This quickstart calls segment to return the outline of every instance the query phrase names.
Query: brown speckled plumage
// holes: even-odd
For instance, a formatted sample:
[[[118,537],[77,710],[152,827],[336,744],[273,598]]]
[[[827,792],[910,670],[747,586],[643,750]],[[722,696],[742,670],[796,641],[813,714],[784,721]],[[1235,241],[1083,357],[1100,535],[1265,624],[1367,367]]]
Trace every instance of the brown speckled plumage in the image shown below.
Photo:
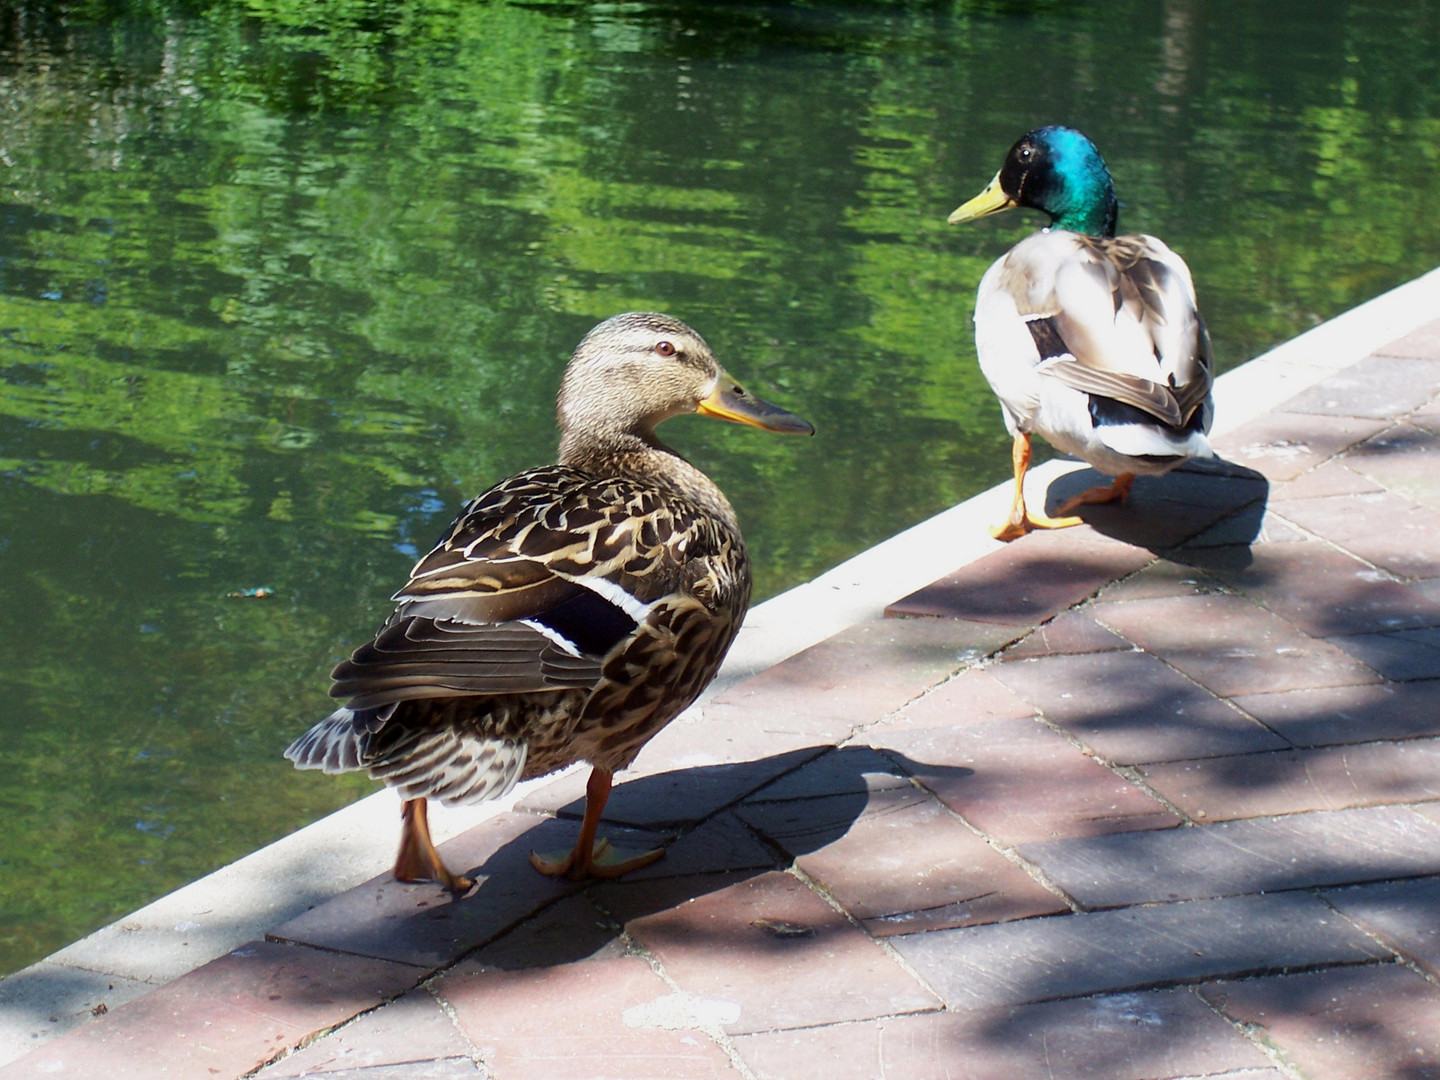
[[[465,803],[498,796],[518,782],[583,760],[608,774],[627,766],[651,737],[690,704],[713,678],[739,629],[751,591],[748,557],[731,506],[711,480],[659,441],[653,427],[671,415],[698,410],[778,430],[803,431],[809,425],[749,396],[722,371],[702,339],[682,323],[661,315],[635,314],[608,319],[583,340],[567,372],[557,409],[563,432],[559,464],[527,470],[494,486],[467,504],[440,543],[416,564],[381,632],[335,669],[332,694],[348,703],[295,742],[286,753],[298,767],[336,772],[360,769],[398,789],[405,799]]]

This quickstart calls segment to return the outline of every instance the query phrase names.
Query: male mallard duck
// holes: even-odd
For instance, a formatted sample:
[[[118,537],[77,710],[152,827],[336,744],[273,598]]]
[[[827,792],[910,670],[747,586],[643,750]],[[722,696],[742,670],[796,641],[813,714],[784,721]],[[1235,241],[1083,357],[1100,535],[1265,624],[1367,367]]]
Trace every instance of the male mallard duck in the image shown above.
[[[1212,455],[1206,436],[1213,416],[1211,343],[1197,308],[1191,275],[1184,261],[1160,240],[1148,235],[1115,236],[1117,209],[1111,176],[1093,143],[1078,131],[1053,125],[1029,132],[1016,142],[990,185],[948,217],[954,225],[1021,205],[1049,214],[1050,226],[1015,245],[989,268],[978,288],[975,312],[977,350],[982,371],[999,400],[1013,441],[1014,496],[1008,521],[990,532],[998,539],[1011,540],[1034,528],[1058,528],[1082,523],[1080,518],[1027,513],[1022,483],[1030,458],[1030,436],[1036,432],[1058,448],[1117,478],[1111,486],[1086,490],[1057,509],[1062,516],[1083,504],[1125,499],[1137,473],[1160,474],[1193,457]]]
[[[647,741],[691,703],[714,676],[741,624],[751,589],[750,566],[733,508],[712,480],[656,438],[655,427],[670,416],[696,412],[780,432],[813,434],[811,424],[748,393],[721,368],[704,339],[681,321],[657,313],[629,313],[603,321],[580,342],[564,375],[556,410],[562,434],[558,464],[529,470],[501,482],[466,505],[439,544],[417,563],[380,633],[334,669],[331,694],[349,701],[290,745],[285,754],[300,768],[339,772],[363,769],[398,790],[404,800],[402,839],[393,875],[400,881],[433,880],[459,892],[473,883],[447,870],[428,833],[426,799],[457,805],[502,796],[520,779],[539,776],[581,760],[592,764],[583,823],[574,850],[559,857],[530,856],[537,869],[551,875],[614,877],[660,858],[661,850],[625,857],[594,837],[615,771],[628,765]]]

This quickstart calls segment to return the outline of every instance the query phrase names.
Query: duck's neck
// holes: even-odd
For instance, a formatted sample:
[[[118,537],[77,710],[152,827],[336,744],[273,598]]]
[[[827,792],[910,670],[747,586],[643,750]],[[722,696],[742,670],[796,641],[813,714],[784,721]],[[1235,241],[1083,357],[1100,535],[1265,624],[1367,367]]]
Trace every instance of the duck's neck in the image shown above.
[[[1065,208],[1059,213],[1052,213],[1051,227],[1093,236],[1114,237],[1117,225],[1117,204],[1112,190],[1107,188],[1104,197]]]
[[[561,439],[558,463],[599,477],[618,476],[670,490],[694,503],[702,510],[720,519],[738,535],[738,520],[731,504],[720,489],[701,471],[651,433],[647,436],[637,433],[611,434],[602,439],[589,438],[567,431]]]
[[[1080,133],[1067,129],[1054,129],[1048,138],[1052,159],[1051,171],[1039,194],[1040,207],[1052,217],[1052,227],[1094,236],[1114,237],[1116,231],[1117,207],[1111,174],[1093,144]]]

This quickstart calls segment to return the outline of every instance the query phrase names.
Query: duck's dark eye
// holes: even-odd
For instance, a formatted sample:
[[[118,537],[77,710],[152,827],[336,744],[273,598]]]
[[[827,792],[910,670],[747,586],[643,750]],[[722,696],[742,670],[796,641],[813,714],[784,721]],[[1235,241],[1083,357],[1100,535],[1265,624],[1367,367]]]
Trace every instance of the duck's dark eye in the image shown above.
[[[1033,155],[1033,149],[1029,146],[1022,146],[1017,153],[1022,162],[1029,162]]]
[[[669,341],[663,340],[654,345],[654,351],[658,354],[664,357],[668,357],[673,356],[676,352],[675,346]]]

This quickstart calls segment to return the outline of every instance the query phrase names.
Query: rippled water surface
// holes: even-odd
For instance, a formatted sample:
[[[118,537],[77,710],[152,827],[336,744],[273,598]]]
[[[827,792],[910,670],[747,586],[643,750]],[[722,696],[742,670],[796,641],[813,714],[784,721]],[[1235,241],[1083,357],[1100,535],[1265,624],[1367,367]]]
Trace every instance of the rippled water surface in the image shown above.
[[[469,493],[553,454],[552,394],[571,347],[598,318],[633,307],[672,311],[700,329],[733,372],[818,425],[808,442],[684,417],[665,431],[731,493],[753,546],[760,596],[776,592],[1009,475],[1008,439],[975,365],[969,323],[974,288],[987,263],[1037,223],[1021,213],[953,230],[944,215],[988,181],[1014,137],[1040,122],[1067,121],[1095,137],[1117,177],[1123,228],[1159,233],[1191,262],[1223,364],[1231,365],[1439,262],[1440,15],[1432,2],[1168,0],[756,4],[298,0],[10,0],[0,11],[0,809],[0,972],[17,966],[372,789],[367,780],[294,773],[279,751],[327,707],[327,670],[382,618],[387,596]]]

